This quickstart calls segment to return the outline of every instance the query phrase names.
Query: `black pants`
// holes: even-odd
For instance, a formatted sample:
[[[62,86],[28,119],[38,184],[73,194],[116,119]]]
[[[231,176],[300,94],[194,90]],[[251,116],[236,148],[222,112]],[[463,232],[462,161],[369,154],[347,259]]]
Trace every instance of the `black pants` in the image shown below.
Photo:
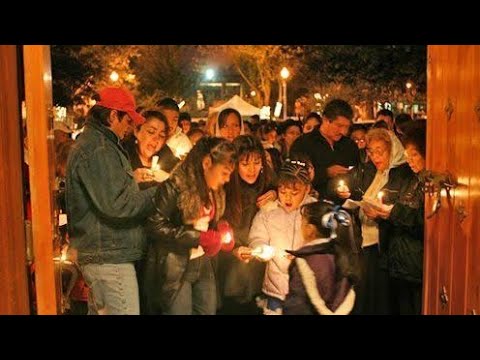
[[[379,268],[379,253],[378,244],[362,248],[361,267],[362,269],[360,282],[355,286],[356,298],[355,305],[352,314],[357,315],[386,315],[391,313],[390,309],[389,288],[389,280],[387,272]]]
[[[394,278],[390,278],[390,298],[392,313],[395,315],[421,315],[422,299],[422,284],[408,281],[406,280]]]

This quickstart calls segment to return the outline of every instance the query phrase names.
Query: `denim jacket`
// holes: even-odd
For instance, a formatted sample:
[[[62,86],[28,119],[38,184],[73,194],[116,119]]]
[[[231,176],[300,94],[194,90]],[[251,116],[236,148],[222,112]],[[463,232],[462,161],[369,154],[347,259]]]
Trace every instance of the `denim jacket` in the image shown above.
[[[76,142],[70,154],[67,166],[66,189],[66,197],[69,232],[72,247],[78,251],[78,260],[79,264],[94,263],[98,264],[107,263],[122,263],[135,261],[140,259],[144,256],[146,249],[146,241],[143,229],[144,220],[153,212],[155,187],[141,192],[134,178],[129,159],[127,154],[120,144],[120,140],[113,131],[104,126],[91,123],[87,123],[85,130]]]

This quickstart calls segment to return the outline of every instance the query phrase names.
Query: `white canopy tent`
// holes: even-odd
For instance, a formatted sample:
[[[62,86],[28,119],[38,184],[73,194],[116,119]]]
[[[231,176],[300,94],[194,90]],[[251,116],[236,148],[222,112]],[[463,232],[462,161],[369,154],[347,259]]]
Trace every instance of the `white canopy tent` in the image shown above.
[[[230,100],[219,106],[215,107],[209,107],[209,114],[216,112],[218,113],[227,108],[232,108],[238,111],[242,115],[240,116],[245,116],[260,115],[260,109],[252,105],[245,101],[238,95],[234,95]]]

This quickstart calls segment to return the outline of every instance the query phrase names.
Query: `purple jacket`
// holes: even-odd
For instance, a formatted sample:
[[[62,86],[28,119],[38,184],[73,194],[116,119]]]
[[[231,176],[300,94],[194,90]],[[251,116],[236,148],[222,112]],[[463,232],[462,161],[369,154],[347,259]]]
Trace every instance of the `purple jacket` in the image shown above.
[[[355,300],[355,293],[352,286],[347,278],[337,279],[335,261],[332,244],[325,242],[318,244],[310,244],[301,248],[296,251],[289,251],[297,258],[292,263],[289,270],[289,292],[286,297],[283,309],[283,315],[346,315],[352,310]]]

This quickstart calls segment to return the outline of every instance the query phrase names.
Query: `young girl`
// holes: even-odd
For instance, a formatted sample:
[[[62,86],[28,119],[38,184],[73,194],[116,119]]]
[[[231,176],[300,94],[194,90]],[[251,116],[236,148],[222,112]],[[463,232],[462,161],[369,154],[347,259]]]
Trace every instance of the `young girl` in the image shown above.
[[[260,293],[265,270],[265,264],[258,262],[244,263],[238,248],[248,246],[248,237],[253,218],[260,208],[276,200],[278,194],[274,191],[273,178],[274,174],[268,165],[265,156],[265,152],[258,138],[248,135],[240,135],[233,142],[237,150],[238,164],[232,175],[231,180],[225,187],[227,206],[224,217],[233,227],[236,248],[230,253],[222,253],[219,258],[220,262],[221,292],[223,299],[223,305],[222,314],[255,314],[259,311],[254,302],[254,297]]]
[[[225,207],[225,193],[222,186],[229,181],[237,160],[236,150],[233,144],[224,139],[204,137],[195,145],[181,165],[177,166],[169,179],[159,185],[155,197],[156,213],[148,219],[147,228],[150,244],[146,261],[145,278],[146,314],[206,314],[211,315],[215,314],[217,301],[216,286],[213,258],[220,250],[231,251],[234,245],[231,229],[221,221]]]
[[[283,314],[288,315],[345,315],[350,313],[354,305],[355,295],[353,284],[357,281],[358,275],[356,258],[361,248],[354,243],[350,217],[347,212],[341,210],[330,202],[322,201],[303,206],[301,210],[302,217],[301,224],[302,233],[306,243],[303,247],[295,251],[287,251],[296,257],[289,270],[289,292],[284,303]],[[337,228],[339,233],[337,238]]]
[[[300,228],[301,224],[300,207],[304,204],[313,202],[316,200],[309,196],[310,186],[310,180],[306,164],[299,161],[287,161],[283,166],[279,174],[277,208],[262,208],[254,218],[249,236],[249,249],[239,248],[239,252],[244,260],[248,261],[253,257],[259,260],[268,262],[262,289],[267,298],[264,314],[281,314],[283,302],[288,292],[288,269],[292,257],[284,251],[299,249],[305,243]]]

